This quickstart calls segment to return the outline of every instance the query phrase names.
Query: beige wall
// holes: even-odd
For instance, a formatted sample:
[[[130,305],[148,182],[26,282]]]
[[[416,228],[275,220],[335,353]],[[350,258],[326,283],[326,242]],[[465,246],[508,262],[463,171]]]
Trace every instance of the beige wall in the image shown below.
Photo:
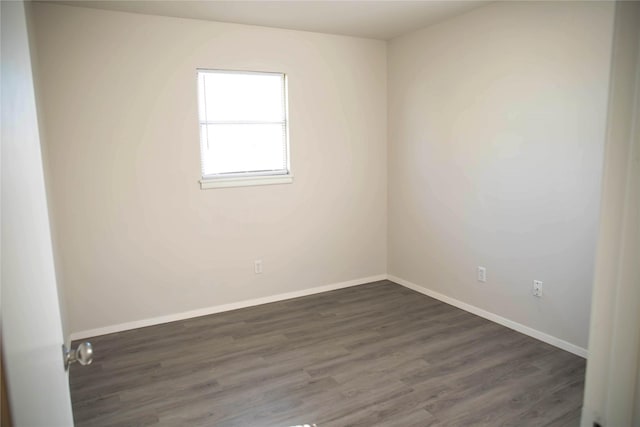
[[[388,51],[389,97],[389,246],[388,273],[582,347],[587,347],[587,340],[598,214],[612,29],[613,7],[611,3],[543,2],[498,2],[390,42]],[[545,282],[541,300],[530,295],[534,278]],[[484,285],[476,281],[476,267],[480,265],[487,267],[488,281]]]
[[[581,347],[586,347],[597,226],[613,13],[612,3],[500,3],[489,5],[387,43],[377,41],[312,33],[38,4],[33,5],[38,67],[60,276],[65,288],[71,332],[81,331],[388,273]],[[292,169],[296,179],[292,185],[200,190],[195,67],[283,71],[289,74]],[[531,297],[531,280],[544,280],[544,298]],[[488,283],[475,282],[475,267],[488,267]],[[253,260],[263,259],[264,274],[253,274]]]
[[[74,332],[372,276],[386,272],[386,47],[384,42],[303,32],[112,12],[55,5],[35,4],[34,17],[41,95],[59,254],[57,262],[65,285],[70,330]],[[294,184],[209,190],[199,190],[199,153],[195,67],[280,71],[289,74],[291,159]],[[253,260],[263,259],[264,274],[254,275]]]
[[[46,190],[49,218],[53,219],[55,210],[54,205],[55,201],[51,193],[51,183],[48,159],[47,144],[43,142],[47,139],[44,130],[42,104],[41,99],[37,98],[36,103],[39,132],[43,171]],[[34,91],[36,96],[41,95],[39,74],[38,73],[39,69],[37,63],[37,49],[35,41],[33,15],[33,2],[25,2],[24,4],[27,27],[29,38],[29,48],[32,64],[32,71]],[[65,345],[71,345],[70,336],[71,332],[67,312],[67,298],[65,294],[64,281],[61,269],[55,268],[57,289],[59,297],[60,314]],[[54,264],[59,264],[55,259],[60,255],[56,230],[57,225],[52,219],[50,222],[50,230],[54,259]]]

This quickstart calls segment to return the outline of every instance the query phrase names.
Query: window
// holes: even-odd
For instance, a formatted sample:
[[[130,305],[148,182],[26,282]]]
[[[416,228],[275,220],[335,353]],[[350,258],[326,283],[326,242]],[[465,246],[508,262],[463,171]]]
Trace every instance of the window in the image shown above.
[[[201,188],[272,184],[292,182],[289,165],[286,77],[281,73],[210,70],[198,70],[198,88],[201,158],[202,177]]]

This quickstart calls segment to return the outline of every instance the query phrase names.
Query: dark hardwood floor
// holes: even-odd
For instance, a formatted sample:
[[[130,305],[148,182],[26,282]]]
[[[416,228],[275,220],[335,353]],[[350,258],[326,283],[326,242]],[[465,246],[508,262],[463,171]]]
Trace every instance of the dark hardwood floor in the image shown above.
[[[70,375],[75,426],[271,426],[286,427],[299,425],[336,426],[570,426],[579,424],[586,360],[388,281],[383,281],[332,292],[94,338],[95,360],[91,367],[72,366]]]

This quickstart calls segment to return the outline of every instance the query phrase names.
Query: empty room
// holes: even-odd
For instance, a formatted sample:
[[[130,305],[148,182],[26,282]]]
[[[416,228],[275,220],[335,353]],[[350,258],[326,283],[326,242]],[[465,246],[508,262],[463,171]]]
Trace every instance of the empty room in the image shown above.
[[[2,427],[113,426],[527,426],[640,427],[640,1],[2,1],[2,252]]]

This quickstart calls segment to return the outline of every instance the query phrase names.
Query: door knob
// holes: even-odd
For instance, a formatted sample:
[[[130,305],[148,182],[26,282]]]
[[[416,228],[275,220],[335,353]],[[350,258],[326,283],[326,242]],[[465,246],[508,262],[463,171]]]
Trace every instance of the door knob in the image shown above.
[[[83,342],[74,350],[68,350],[64,344],[63,346],[63,350],[65,366],[65,369],[68,369],[70,365],[76,362],[80,363],[82,365],[88,365],[92,363],[93,357],[93,350],[91,342]]]

